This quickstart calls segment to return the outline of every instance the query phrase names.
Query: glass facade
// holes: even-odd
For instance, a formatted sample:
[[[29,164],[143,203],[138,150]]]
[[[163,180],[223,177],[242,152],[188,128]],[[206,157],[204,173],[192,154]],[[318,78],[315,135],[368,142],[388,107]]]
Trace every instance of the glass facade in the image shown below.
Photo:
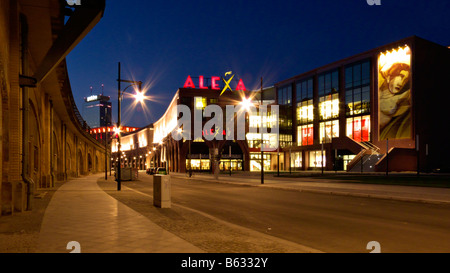
[[[314,137],[313,131],[314,127],[313,125],[314,117],[313,94],[313,79],[312,78],[303,80],[296,83],[297,107],[297,145],[300,146],[312,145]]]
[[[287,85],[278,89],[279,118],[279,131],[280,135],[279,144],[281,148],[293,145],[292,144],[292,138],[293,132],[292,128],[293,124],[293,114],[292,85]]]
[[[346,135],[359,142],[362,141],[370,141],[370,116],[368,115],[371,111],[370,106],[370,87],[371,77],[370,66],[371,64],[369,59],[364,61],[349,65],[345,67],[345,105],[347,120]]]
[[[319,120],[321,121],[319,131],[320,139],[320,143],[331,143],[333,137],[339,137],[339,120],[338,122],[339,114],[339,70],[334,70],[329,72],[319,75],[318,80],[319,108]]]
[[[320,112],[319,115],[320,120],[324,120],[332,118],[337,118],[339,113],[339,73],[338,69],[333,71],[329,72],[319,75],[318,80],[319,107]]]
[[[281,105],[288,105],[292,103],[292,89],[291,85],[289,85],[278,89],[278,104]]]
[[[370,113],[370,82],[371,78],[370,73],[370,59],[361,63],[350,65],[345,68],[345,85],[346,115],[349,116]]]

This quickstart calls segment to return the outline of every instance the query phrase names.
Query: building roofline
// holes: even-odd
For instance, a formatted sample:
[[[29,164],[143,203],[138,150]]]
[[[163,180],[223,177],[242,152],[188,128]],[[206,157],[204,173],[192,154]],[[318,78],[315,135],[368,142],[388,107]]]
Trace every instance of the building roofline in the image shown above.
[[[422,38],[415,35],[409,37],[405,38],[380,46],[374,48],[339,60],[333,62],[316,68],[300,74],[298,74],[287,79],[278,82],[273,85],[276,87],[281,86],[289,83],[293,81],[315,75],[315,74],[324,72],[335,67],[356,61],[359,59],[367,58],[371,56],[376,52],[381,52],[389,49],[398,45],[413,42],[413,43],[418,40],[424,41],[430,43],[444,47],[446,47],[436,43]]]

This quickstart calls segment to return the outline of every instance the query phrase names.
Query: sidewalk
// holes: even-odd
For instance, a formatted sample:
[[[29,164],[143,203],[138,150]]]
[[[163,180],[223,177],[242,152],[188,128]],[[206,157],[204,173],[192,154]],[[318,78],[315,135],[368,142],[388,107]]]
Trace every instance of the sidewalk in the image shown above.
[[[212,174],[208,174],[194,173],[190,179],[185,173],[170,173],[171,176],[201,181],[236,184],[249,186],[284,189],[318,193],[364,197],[417,202],[439,204],[450,204],[450,188],[425,187],[415,186],[385,185],[357,183],[351,183],[334,179],[319,179],[308,177],[300,177],[296,178],[290,177],[276,177],[273,175],[266,175],[264,179],[264,184],[261,184],[261,179],[258,175],[246,173],[242,174],[233,174],[230,176],[226,174],[220,174],[217,181]]]
[[[71,180],[63,184],[54,195],[45,212],[36,253],[69,253],[73,248],[67,249],[68,243],[74,241],[80,243],[80,253],[199,253],[203,251],[173,234],[163,229],[144,216],[138,213],[111,197],[98,186],[96,181],[102,174]]]

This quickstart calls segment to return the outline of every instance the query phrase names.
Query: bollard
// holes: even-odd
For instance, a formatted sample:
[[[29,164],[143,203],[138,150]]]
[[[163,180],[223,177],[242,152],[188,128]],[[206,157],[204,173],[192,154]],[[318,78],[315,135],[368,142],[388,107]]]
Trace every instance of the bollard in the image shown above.
[[[162,208],[170,208],[171,206],[171,189],[170,176],[168,175],[162,175],[156,174],[154,175],[153,176],[153,200],[154,206]]]

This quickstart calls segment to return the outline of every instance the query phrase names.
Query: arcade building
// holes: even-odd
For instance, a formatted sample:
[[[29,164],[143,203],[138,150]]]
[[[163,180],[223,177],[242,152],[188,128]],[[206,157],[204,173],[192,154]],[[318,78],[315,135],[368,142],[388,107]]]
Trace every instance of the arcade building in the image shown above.
[[[138,164],[141,169],[157,166],[165,166],[169,171],[182,172],[189,170],[211,172],[216,168],[225,171],[260,171],[262,167],[268,171],[336,170],[354,172],[415,171],[448,171],[450,167],[450,142],[445,140],[447,107],[450,97],[450,90],[445,79],[450,75],[450,48],[413,36],[326,65],[281,81],[270,87],[255,91],[246,91],[241,79],[237,85],[238,90],[221,92],[220,78],[205,79],[200,75],[198,82],[189,77],[184,87],[177,91],[164,115],[156,122],[145,129],[152,132],[143,135],[141,131],[132,132],[122,137],[122,145],[131,149],[120,151],[124,159],[127,154],[140,149],[143,160]],[[176,140],[171,136],[177,125],[177,117],[172,114],[174,106],[185,105],[192,109],[202,109],[211,104],[219,105],[223,110],[228,105],[237,105],[249,97],[257,108],[261,105],[261,93],[265,105],[279,105],[278,140],[273,140],[273,134],[264,134],[262,144],[280,143],[277,150],[263,153],[264,161],[261,165],[261,134],[252,132],[251,128],[258,128],[261,123],[259,116],[246,115],[246,140],[206,140],[205,134],[227,133],[203,131],[203,137],[191,140]],[[270,129],[274,122],[269,116],[262,121]],[[118,160],[118,154],[113,142],[113,160]],[[125,143],[126,136],[134,142],[129,145]],[[230,83],[222,78],[226,86]],[[208,118],[203,118],[203,123],[207,122]]]

